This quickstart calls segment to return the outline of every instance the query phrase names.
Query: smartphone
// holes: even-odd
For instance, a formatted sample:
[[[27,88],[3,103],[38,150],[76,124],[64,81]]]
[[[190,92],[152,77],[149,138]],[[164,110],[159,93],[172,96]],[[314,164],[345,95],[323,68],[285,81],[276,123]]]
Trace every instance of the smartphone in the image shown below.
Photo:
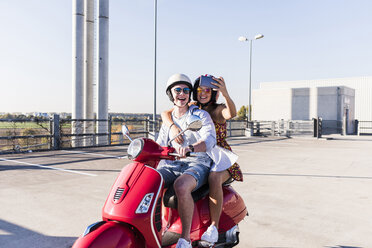
[[[218,86],[216,86],[210,83],[214,82],[212,83],[218,83],[211,77],[205,76],[201,76],[200,79],[200,86],[208,87],[214,89],[218,89]]]

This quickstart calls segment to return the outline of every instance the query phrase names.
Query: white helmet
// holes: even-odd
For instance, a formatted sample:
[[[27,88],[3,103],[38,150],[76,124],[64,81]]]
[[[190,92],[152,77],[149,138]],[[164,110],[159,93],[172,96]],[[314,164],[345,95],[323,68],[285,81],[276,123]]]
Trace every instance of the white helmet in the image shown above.
[[[188,76],[187,76],[184,74],[176,73],[178,74],[173,74],[168,80],[166,86],[166,93],[172,102],[174,101],[171,91],[171,88],[176,85],[179,84],[185,84],[191,89],[190,94],[191,94],[192,89],[192,83]],[[189,100],[191,100],[191,95],[190,96]]]

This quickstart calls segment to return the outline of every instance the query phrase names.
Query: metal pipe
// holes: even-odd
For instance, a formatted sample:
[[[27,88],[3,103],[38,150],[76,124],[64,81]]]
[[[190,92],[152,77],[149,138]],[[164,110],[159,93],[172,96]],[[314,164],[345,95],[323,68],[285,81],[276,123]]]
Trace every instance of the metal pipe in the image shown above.
[[[83,80],[84,76],[83,72],[84,64],[83,58],[84,54],[84,41],[83,37],[84,31],[84,4],[83,0],[73,0],[73,7],[72,14],[73,18],[72,23],[73,25],[72,30],[72,43],[73,41],[72,50],[73,50],[72,57],[72,79],[73,83],[72,112],[72,119],[83,119]],[[78,134],[82,133],[82,129],[80,123],[73,123],[72,128],[72,134]],[[79,141],[74,141],[71,146],[80,146]]]
[[[109,35],[109,0],[98,0],[98,36],[99,34],[98,43],[98,60],[97,64],[98,72],[98,82],[97,105],[97,119],[108,119],[108,65]],[[97,129],[97,133],[108,133],[108,127],[107,122],[98,122]],[[98,136],[98,145],[107,145],[107,136]]]
[[[85,50],[84,77],[84,119],[94,119],[93,108],[93,91],[94,69],[94,0],[85,0],[85,27],[84,40]],[[92,133],[94,128],[93,122],[89,121],[84,121],[84,133]],[[84,139],[85,146],[91,146],[93,142],[91,139]]]
[[[157,0],[154,0],[154,104],[153,117],[154,125],[153,129],[154,131],[154,135],[156,132],[156,85],[157,67]]]
[[[252,97],[251,92],[252,88],[251,83],[252,65],[252,41],[250,38],[249,42],[250,52],[250,59],[249,80],[249,99],[248,112],[247,110],[248,114],[248,122],[252,121],[251,120],[251,95]]]

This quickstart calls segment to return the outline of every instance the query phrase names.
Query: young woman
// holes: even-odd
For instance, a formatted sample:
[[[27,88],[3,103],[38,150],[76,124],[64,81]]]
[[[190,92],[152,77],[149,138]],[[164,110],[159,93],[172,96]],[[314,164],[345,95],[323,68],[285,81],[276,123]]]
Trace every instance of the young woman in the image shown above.
[[[236,116],[236,108],[234,102],[230,97],[227,90],[224,79],[222,77],[216,78],[209,75],[211,77],[217,82],[212,84],[218,89],[214,89],[200,85],[200,77],[195,80],[193,90],[193,96],[194,104],[209,113],[214,123],[216,130],[217,145],[230,150],[231,149],[226,140],[227,126],[226,121]],[[208,180],[210,188],[209,197],[209,206],[210,210],[211,224],[207,230],[202,236],[202,240],[212,243],[218,242],[218,231],[219,221],[222,210],[223,197],[222,184],[226,181],[231,178],[238,181],[243,181],[243,176],[239,166],[236,162],[229,169],[221,171],[211,171]],[[174,137],[181,131],[173,122],[171,116],[172,109],[161,113],[163,122],[167,125],[171,126],[170,135]],[[217,100],[220,93],[225,99],[225,104],[216,104]],[[184,139],[180,135],[176,140],[177,143],[182,144]]]

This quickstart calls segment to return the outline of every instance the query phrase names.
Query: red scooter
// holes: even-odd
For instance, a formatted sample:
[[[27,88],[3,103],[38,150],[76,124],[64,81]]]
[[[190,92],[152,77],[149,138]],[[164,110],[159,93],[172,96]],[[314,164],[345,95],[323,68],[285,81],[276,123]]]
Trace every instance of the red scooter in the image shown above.
[[[128,148],[128,157],[135,162],[124,167],[113,185],[102,211],[102,220],[87,227],[83,235],[77,239],[72,248],[144,248],[161,247],[174,248],[180,236],[182,228],[181,221],[177,209],[177,200],[173,188],[165,189],[162,176],[156,169],[161,159],[174,160],[178,158],[173,147],[161,147],[153,140],[146,138],[140,138],[132,140]],[[220,220],[218,241],[213,247],[233,247],[239,243],[239,233],[238,224],[248,213],[242,198],[230,185],[225,185],[223,189],[224,197],[223,209]],[[208,192],[208,184],[193,192],[193,198],[195,203],[191,231],[190,235],[193,247],[204,247],[209,245],[199,240],[210,224]],[[187,130],[195,131],[201,129],[201,121],[197,118],[189,122]],[[127,128],[123,126],[124,134],[129,137]]]

